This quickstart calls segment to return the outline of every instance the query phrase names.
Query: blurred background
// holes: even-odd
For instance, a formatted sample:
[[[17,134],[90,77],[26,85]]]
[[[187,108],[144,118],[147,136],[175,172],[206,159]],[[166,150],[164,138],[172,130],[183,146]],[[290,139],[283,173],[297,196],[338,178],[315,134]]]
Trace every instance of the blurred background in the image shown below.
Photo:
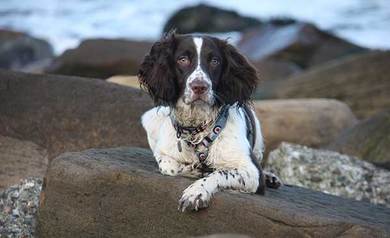
[[[211,0],[207,1],[193,0],[170,1],[154,0],[60,0],[0,0],[0,89],[0,161],[0,191],[28,176],[43,177],[50,160],[62,152],[104,147],[131,146],[148,147],[143,130],[139,124],[139,116],[153,104],[140,90],[135,74],[141,61],[152,45],[165,31],[175,28],[180,33],[205,33],[226,39],[248,58],[257,69],[262,80],[253,96],[253,105],[262,123],[266,146],[264,166],[274,170],[284,182],[344,197],[390,206],[390,0]],[[79,76],[89,78],[65,77],[60,75]]]
[[[61,54],[64,50],[75,47],[83,40],[89,38],[123,38],[143,40],[157,40],[166,25],[168,19],[179,10],[183,8],[200,4],[204,4],[236,12],[242,16],[252,17],[261,21],[266,21],[273,18],[287,18],[314,23],[318,27],[323,30],[332,32],[336,35],[361,46],[377,49],[390,48],[390,33],[389,29],[390,23],[390,3],[386,0],[347,0],[343,1],[333,0],[317,0],[313,1],[301,0],[290,1],[282,0],[269,1],[263,0],[258,1],[252,0],[237,1],[231,0],[215,0],[203,1],[199,0],[167,1],[148,0],[150,1],[134,0],[124,1],[116,0],[112,1],[98,0],[71,0],[67,1],[53,0],[20,1],[15,0],[2,0],[0,7],[0,27],[29,33],[34,36],[47,40],[54,48],[55,54]],[[215,30],[225,32],[235,31],[226,26]],[[203,21],[208,21],[208,15],[202,15]],[[194,15],[191,19],[185,21],[194,23]],[[210,31],[214,29],[205,27],[203,30]],[[194,26],[192,30],[198,30]]]

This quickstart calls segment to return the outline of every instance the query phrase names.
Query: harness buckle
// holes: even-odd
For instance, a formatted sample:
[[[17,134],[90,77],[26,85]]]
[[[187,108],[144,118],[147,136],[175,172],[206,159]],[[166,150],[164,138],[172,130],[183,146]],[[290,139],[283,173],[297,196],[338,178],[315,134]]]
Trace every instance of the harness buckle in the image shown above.
[[[204,162],[207,157],[207,154],[204,152],[200,152],[198,155],[199,160],[202,162]]]
[[[213,131],[215,134],[219,134],[221,131],[221,127],[219,126],[215,126],[213,130]]]

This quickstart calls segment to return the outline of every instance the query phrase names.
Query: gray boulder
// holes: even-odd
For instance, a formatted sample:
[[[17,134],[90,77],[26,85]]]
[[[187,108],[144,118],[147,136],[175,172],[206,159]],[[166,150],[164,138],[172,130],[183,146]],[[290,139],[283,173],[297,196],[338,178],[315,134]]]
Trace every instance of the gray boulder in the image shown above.
[[[268,166],[271,170],[275,171],[284,183],[303,187],[339,196],[360,200],[369,201],[375,204],[383,204],[390,207],[390,171],[376,167],[370,163],[364,161],[357,158],[330,151],[312,149],[304,146],[282,143],[279,148],[271,152],[268,159]]]
[[[6,69],[19,70],[23,68],[27,65],[32,63],[36,63],[39,61],[45,61],[50,60],[53,56],[53,50],[51,46],[47,41],[40,39],[35,38],[28,35],[24,33],[7,30],[0,30],[0,68]]]
[[[39,202],[39,197],[42,186],[42,178],[29,178],[21,180],[17,185],[10,186],[5,190],[0,192],[0,237],[35,237],[36,218]]]
[[[147,150],[136,148],[117,148],[115,149],[95,149],[77,153],[65,153],[53,160],[48,170],[43,187],[38,218],[38,234],[41,238],[52,237],[184,237],[226,233],[233,233],[254,237],[383,237],[390,236],[390,209],[366,203],[341,198],[297,187],[285,186],[277,190],[268,190],[265,196],[225,192],[217,193],[208,209],[193,213],[182,213],[177,211],[178,201],[182,191],[193,181],[187,178],[164,176],[158,173],[152,154]]]

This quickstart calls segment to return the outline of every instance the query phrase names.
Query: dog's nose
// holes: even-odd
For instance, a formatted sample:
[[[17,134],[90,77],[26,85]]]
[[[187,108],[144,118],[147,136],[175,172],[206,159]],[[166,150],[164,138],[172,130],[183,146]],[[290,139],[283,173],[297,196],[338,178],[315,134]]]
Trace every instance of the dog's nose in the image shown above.
[[[191,89],[194,93],[199,95],[203,94],[207,91],[209,87],[207,83],[205,81],[201,80],[194,80],[194,81],[189,84],[191,85],[189,85]]]

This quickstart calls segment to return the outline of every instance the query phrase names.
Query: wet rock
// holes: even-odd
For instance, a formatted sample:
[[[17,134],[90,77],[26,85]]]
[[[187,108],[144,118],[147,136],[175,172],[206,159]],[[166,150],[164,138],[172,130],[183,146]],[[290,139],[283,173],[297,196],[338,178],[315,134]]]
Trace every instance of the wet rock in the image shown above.
[[[22,178],[31,177],[38,177],[42,178],[46,172],[47,166],[48,164],[47,151],[43,148],[29,141],[24,141],[13,138],[2,136],[0,134],[0,190],[4,189],[19,182]]]
[[[259,90],[260,89],[264,86],[263,85],[276,80],[283,80],[292,75],[299,74],[297,73],[303,72],[301,68],[295,64],[291,62],[276,60],[267,59],[267,60],[254,61],[253,65],[257,68],[260,78],[262,81],[259,86]]]
[[[24,33],[5,30],[0,29],[0,68],[6,69],[19,70],[26,66],[30,64],[48,60],[53,57],[53,49],[47,41],[40,39],[35,38],[28,35]]]
[[[304,146],[282,143],[279,148],[271,152],[268,159],[268,167],[277,173],[284,183],[303,187],[335,195],[359,200],[368,201],[375,204],[382,204],[390,207],[390,171],[379,168],[367,162],[354,157],[349,156],[330,151],[312,149]]]
[[[246,55],[252,62],[256,62],[269,59],[283,61],[293,63],[301,68],[308,68],[331,60],[349,55],[363,52],[365,49],[337,37],[331,34],[320,30],[313,25],[303,22],[289,22],[286,24],[279,24],[271,21],[261,26],[251,29],[245,32],[241,40],[238,44],[240,51]]]
[[[178,33],[187,33],[200,32],[209,33],[222,32],[241,31],[247,28],[260,25],[261,23],[258,19],[250,17],[240,16],[237,12],[230,10],[221,9],[216,7],[210,6],[204,4],[200,4],[196,6],[186,7],[174,13],[167,21],[163,29],[163,32],[167,32],[172,29],[176,29]]]
[[[37,75],[4,71],[0,71],[0,135],[16,138],[32,142],[39,145],[47,150],[49,159],[65,151],[78,151],[90,148],[101,148],[115,146],[131,145],[143,147],[148,147],[146,135],[139,120],[141,115],[153,105],[151,99],[139,90],[106,82],[102,80],[50,75]]]
[[[385,237],[390,235],[390,209],[366,203],[333,196],[298,187],[284,186],[277,190],[267,190],[266,196],[225,192],[217,193],[208,209],[195,213],[182,213],[177,210],[177,203],[181,193],[192,181],[188,178],[163,176],[159,174],[151,152],[147,150],[136,148],[117,148],[111,149],[90,150],[78,153],[65,153],[53,160],[47,173],[42,194],[38,219],[38,235],[43,238],[48,237],[176,237],[202,236],[219,233],[232,233],[246,235],[253,237],[336,237],[342,235],[352,237]]]
[[[377,114],[370,118],[361,122],[355,126],[344,131],[335,141],[331,143],[328,149],[338,151],[342,153],[353,155],[380,166],[390,169],[390,110],[388,110]]]
[[[17,185],[12,186],[1,192],[0,193],[0,237],[8,237],[12,238],[21,237],[27,237],[25,238],[35,237],[36,219],[36,215],[39,203],[39,197],[42,186],[42,178],[28,178],[23,180]]]
[[[111,76],[120,74],[133,75],[137,73],[138,68],[144,57],[149,50],[152,44],[151,42],[142,42],[126,40],[96,39],[84,40],[76,49],[68,50],[54,60],[52,64],[46,69],[46,72],[65,75],[71,75],[104,79]]]
[[[285,100],[265,100],[255,101],[254,105],[256,113],[261,122],[263,135],[265,142],[266,154],[272,150],[278,147],[280,143],[284,141],[299,144],[305,145],[316,148],[327,145],[336,139],[344,129],[354,126],[358,121],[347,105],[336,100],[326,99],[287,99]]]

